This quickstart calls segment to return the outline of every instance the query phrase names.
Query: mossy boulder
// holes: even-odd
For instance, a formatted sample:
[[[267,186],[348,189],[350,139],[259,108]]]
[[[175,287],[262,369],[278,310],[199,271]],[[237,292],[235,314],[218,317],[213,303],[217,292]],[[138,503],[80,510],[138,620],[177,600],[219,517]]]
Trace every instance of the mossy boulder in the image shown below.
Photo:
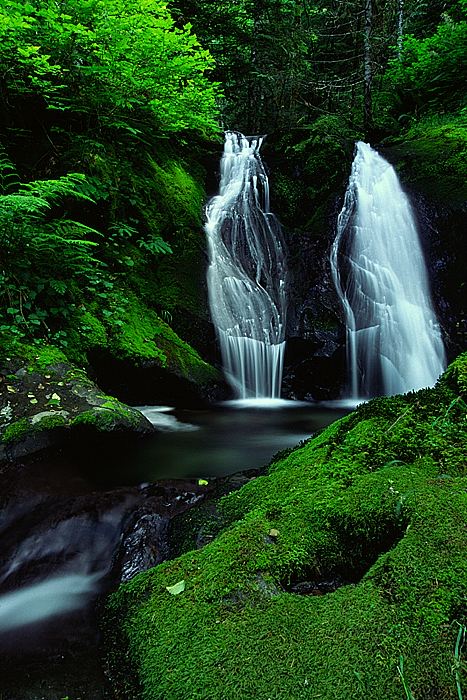
[[[40,347],[22,346],[22,357],[7,357],[0,369],[0,440],[1,450],[0,461],[12,461],[41,450],[62,441],[66,437],[85,426],[90,433],[123,433],[139,435],[152,433],[154,429],[150,422],[137,410],[103,393],[101,389],[88,378],[85,372],[68,363],[62,352],[52,346]]]
[[[121,697],[149,700],[250,700],[254,698],[347,700],[399,700],[404,697],[444,700],[457,698],[457,688],[467,688],[466,666],[460,644],[467,620],[467,543],[466,406],[461,394],[467,353],[445,374],[435,388],[401,396],[374,399],[272,463],[266,473],[220,500],[225,526],[212,542],[140,575],[118,589],[109,599],[103,623],[112,677]]]

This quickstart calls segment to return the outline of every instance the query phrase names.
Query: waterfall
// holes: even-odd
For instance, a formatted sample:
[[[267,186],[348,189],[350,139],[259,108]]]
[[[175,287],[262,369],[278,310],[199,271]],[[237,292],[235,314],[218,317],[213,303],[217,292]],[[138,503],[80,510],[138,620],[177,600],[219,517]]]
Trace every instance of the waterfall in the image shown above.
[[[205,228],[208,242],[209,262],[207,277],[211,315],[217,330],[225,373],[239,398],[278,398],[280,394],[285,343],[286,281],[285,248],[279,223],[269,209],[269,182],[259,154],[262,138],[248,138],[238,133],[226,132],[224,151],[221,163],[221,177],[219,194],[211,199],[206,209],[207,221]]]
[[[334,282],[344,310],[347,329],[347,348],[352,398],[361,398],[381,394],[393,395],[433,385],[445,367],[445,354],[439,326],[431,301],[426,269],[413,214],[407,197],[401,188],[394,168],[366,143],[358,142],[343,206],[338,218],[336,235],[331,252],[331,264]]]

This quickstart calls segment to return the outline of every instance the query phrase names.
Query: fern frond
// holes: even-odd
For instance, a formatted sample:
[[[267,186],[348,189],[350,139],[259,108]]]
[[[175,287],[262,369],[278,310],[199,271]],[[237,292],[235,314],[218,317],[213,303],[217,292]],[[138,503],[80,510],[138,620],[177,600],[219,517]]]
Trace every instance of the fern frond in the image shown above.
[[[55,203],[63,198],[70,197],[86,200],[95,203],[86,191],[86,176],[80,173],[70,173],[57,179],[51,180],[38,180],[28,183],[23,183],[19,190],[19,194],[31,194],[44,199],[52,203]]]
[[[19,177],[16,169],[12,162],[7,155],[4,149],[0,146],[0,194],[8,194],[10,193],[19,187],[20,183]]]
[[[0,195],[0,222],[5,220],[10,221],[18,217],[24,218],[29,217],[34,217],[39,215],[43,215],[46,210],[50,208],[50,203],[45,198],[29,194],[10,194],[6,195]]]
[[[86,245],[98,245],[95,242],[76,238],[70,240],[67,236],[80,234],[84,236],[91,234],[95,236],[102,236],[103,234],[95,229],[75,220],[65,219],[58,219],[53,222],[54,228],[70,243],[82,243]]]

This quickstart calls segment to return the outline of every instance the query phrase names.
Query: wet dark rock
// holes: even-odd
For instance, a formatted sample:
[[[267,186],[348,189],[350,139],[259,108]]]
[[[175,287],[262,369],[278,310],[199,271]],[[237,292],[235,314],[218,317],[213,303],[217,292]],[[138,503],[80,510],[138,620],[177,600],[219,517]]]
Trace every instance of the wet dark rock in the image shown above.
[[[138,518],[131,532],[126,536],[122,545],[123,552],[122,556],[120,577],[122,582],[128,581],[137,574],[154,566],[167,557],[167,540],[168,520],[157,514],[147,513]]]
[[[289,592],[301,595],[306,595],[319,596],[334,592],[336,590],[342,586],[352,583],[340,577],[336,577],[331,579],[322,581],[303,581],[293,584],[288,588]]]
[[[228,523],[218,507],[218,502],[221,497],[239,488],[266,471],[266,466],[261,470],[251,469],[222,478],[216,479],[203,486],[205,490],[204,497],[193,503],[194,506],[177,515],[171,519],[169,529],[169,549],[168,558],[175,558],[192,549],[200,549],[213,540]]]
[[[185,376],[180,376],[173,372],[169,372],[159,366],[156,362],[147,361],[136,366],[130,361],[113,358],[106,352],[101,351],[92,353],[90,360],[92,367],[93,376],[100,386],[129,404],[138,405],[168,404],[180,407],[197,407],[226,399],[231,398],[231,391],[223,379],[220,372],[212,375],[209,379],[205,378],[201,381],[196,377],[189,378]]]
[[[55,454],[53,462],[35,459],[5,465],[0,474],[1,509],[0,514],[0,536],[2,540],[2,555],[0,563],[0,695],[7,700],[60,700],[66,696],[90,700],[110,700],[113,696],[99,661],[99,636],[97,632],[96,609],[101,597],[123,580],[127,580],[168,557],[170,548],[168,539],[171,520],[202,501],[214,488],[214,482],[206,486],[190,480],[156,482],[145,486],[99,491],[87,479],[86,470],[70,470],[58,462]],[[18,619],[8,615],[8,607],[14,604],[16,594],[25,596],[21,609],[25,622],[18,627]],[[81,582],[84,592],[77,602],[74,597]],[[47,604],[56,610],[53,616],[47,616]],[[44,605],[44,618],[40,619],[40,604]]]

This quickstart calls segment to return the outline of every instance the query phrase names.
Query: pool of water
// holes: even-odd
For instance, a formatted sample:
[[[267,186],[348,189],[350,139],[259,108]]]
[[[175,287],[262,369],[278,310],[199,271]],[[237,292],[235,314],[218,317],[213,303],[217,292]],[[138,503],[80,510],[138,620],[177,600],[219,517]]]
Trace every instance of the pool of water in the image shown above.
[[[145,406],[137,408],[159,429],[155,435],[127,445],[118,444],[115,451],[107,448],[104,455],[99,455],[99,465],[90,465],[89,476],[102,486],[147,483],[161,479],[206,478],[221,476],[267,464],[277,452],[294,446],[349,412],[352,406],[345,404],[327,405],[275,400],[226,402],[210,409],[182,410],[166,406]]]

